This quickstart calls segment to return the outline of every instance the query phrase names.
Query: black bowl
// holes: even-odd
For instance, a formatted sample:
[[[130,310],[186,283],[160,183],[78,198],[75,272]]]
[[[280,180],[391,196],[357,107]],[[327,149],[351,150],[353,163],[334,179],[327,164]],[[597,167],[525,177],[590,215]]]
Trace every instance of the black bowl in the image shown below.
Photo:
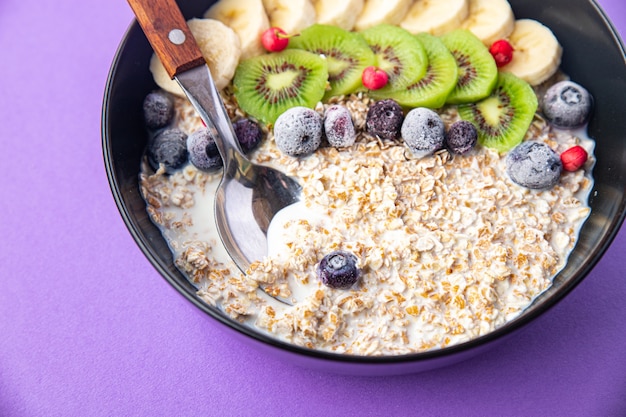
[[[157,227],[151,221],[137,186],[141,157],[148,138],[142,119],[142,101],[146,94],[156,87],[148,68],[152,50],[138,24],[132,23],[119,48],[111,68],[103,101],[102,130],[104,159],[110,184],[115,200],[126,225],[146,257],[172,286],[206,315],[224,324],[225,329],[260,348],[303,365],[345,373],[375,375],[415,372],[450,364],[476,354],[529,323],[565,297],[595,266],[617,233],[624,219],[626,204],[626,118],[621,114],[626,103],[626,65],[623,45],[611,24],[595,2],[584,0],[509,0],[517,18],[533,18],[549,26],[560,41],[564,49],[562,68],[575,81],[586,87],[595,96],[595,111],[589,126],[589,135],[597,141],[595,153],[597,161],[594,171],[595,184],[590,196],[591,214],[581,230],[580,238],[565,267],[554,280],[553,286],[544,293],[519,317],[489,334],[462,344],[438,350],[401,356],[373,357],[348,356],[306,349],[275,340],[229,319],[217,309],[208,305],[197,296],[195,289],[174,266],[171,252]],[[185,18],[200,17],[214,1],[178,0]]]

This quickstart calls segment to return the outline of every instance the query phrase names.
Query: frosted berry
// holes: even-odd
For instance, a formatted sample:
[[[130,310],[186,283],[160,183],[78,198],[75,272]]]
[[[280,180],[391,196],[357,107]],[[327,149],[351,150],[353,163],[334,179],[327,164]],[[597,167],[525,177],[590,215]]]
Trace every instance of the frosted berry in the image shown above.
[[[586,89],[576,83],[569,81],[562,81],[555,84],[549,88],[544,96],[542,106],[542,110],[545,117],[550,123],[557,127],[566,128],[575,128],[584,125],[588,120],[591,113],[593,101],[592,97]]]
[[[208,129],[199,129],[191,134],[187,139],[186,144],[189,155],[189,161],[197,168],[204,171],[213,171],[217,170],[223,166],[223,162],[215,142]]]
[[[432,154],[443,147],[445,136],[445,126],[439,115],[434,111],[427,108],[415,108],[407,114],[401,129],[401,135],[406,145],[409,149],[416,157],[421,158]]]
[[[174,115],[174,103],[172,98],[167,92],[151,92],[144,98],[143,105],[143,110],[144,118],[147,128],[154,130],[165,127],[171,123]]]
[[[365,68],[362,74],[362,82],[363,86],[370,90],[377,90],[385,86],[388,82],[388,76],[386,72],[381,69],[374,66],[370,66]]]
[[[334,147],[348,147],[354,144],[356,137],[355,129],[351,115],[349,111],[346,107],[339,105],[332,105],[326,110],[324,120],[324,131],[329,144]]]
[[[282,29],[277,27],[271,27],[263,32],[261,39],[262,44],[265,49],[270,52],[279,52],[285,49],[288,45],[290,36]]]
[[[562,171],[562,163],[558,154],[544,143],[533,141],[525,141],[510,151],[506,158],[506,171],[512,181],[521,186],[533,189],[543,189],[555,185],[558,181]]]
[[[258,124],[250,119],[245,118],[237,121],[233,124],[234,131],[244,153],[248,153],[255,149],[262,141],[264,135],[262,130]]]
[[[574,172],[581,168],[586,162],[588,158],[588,153],[582,146],[577,145],[572,147],[561,153],[560,157],[563,167],[564,171]]]
[[[357,265],[357,257],[351,253],[344,251],[334,251],[325,256],[320,262],[317,269],[318,277],[323,284],[331,288],[340,289],[348,289],[354,285],[358,280],[360,276],[360,270]]]
[[[366,118],[366,131],[383,139],[394,140],[398,138],[402,124],[404,119],[404,115],[401,106],[395,101],[391,99],[388,99],[375,102],[369,109]]]
[[[305,107],[293,107],[279,116],[274,125],[274,136],[277,147],[287,155],[297,157],[309,155],[315,151],[321,144],[323,129],[323,122],[321,116],[313,110]]]
[[[147,154],[149,162],[153,169],[157,170],[162,163],[167,173],[172,173],[183,166],[188,161],[188,154],[186,144],[187,134],[176,128],[163,130],[149,142]]]
[[[514,49],[508,41],[504,40],[499,40],[494,42],[491,46],[489,50],[499,68],[504,66],[511,62],[513,58]]]
[[[477,131],[474,125],[467,121],[461,120],[453,123],[449,128],[446,134],[446,146],[452,153],[459,154],[465,154],[471,150],[476,145],[478,137]]]

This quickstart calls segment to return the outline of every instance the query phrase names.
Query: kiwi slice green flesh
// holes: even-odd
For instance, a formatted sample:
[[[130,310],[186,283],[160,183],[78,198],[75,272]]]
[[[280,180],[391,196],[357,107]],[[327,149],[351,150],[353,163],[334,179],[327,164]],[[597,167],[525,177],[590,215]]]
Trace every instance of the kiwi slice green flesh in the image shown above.
[[[394,91],[389,93],[389,98],[395,99],[401,106],[408,107],[425,107],[433,109],[437,109],[444,106],[447,98],[456,85],[457,75],[457,64],[455,59],[444,44],[439,38],[427,33],[421,33],[416,36],[424,47],[426,51],[428,59],[428,65],[426,73],[421,79],[409,85],[403,90]],[[379,96],[380,92],[377,90],[369,92],[373,98],[387,98]]]
[[[418,81],[425,75],[428,64],[428,59],[425,49],[417,38],[409,32],[397,26],[386,24],[380,24],[359,32],[376,56],[376,65],[387,73],[389,80],[387,85],[375,91],[379,97],[388,96],[390,92],[401,90]]]
[[[326,61],[318,55],[302,50],[286,50],[281,52],[259,56],[242,61],[236,70],[233,82],[234,88],[234,93],[240,108],[250,115],[263,122],[273,124],[280,115],[290,108],[300,106],[314,108],[324,95],[328,81],[328,73]]]
[[[494,60],[487,47],[473,34],[469,30],[457,29],[442,36],[441,39],[457,61],[458,72],[457,85],[447,99],[447,104],[459,104],[475,102],[480,100],[490,94],[496,83],[498,74],[498,70]]]
[[[315,24],[300,32],[300,35],[290,38],[288,49],[302,49],[323,56],[327,61],[330,89],[325,94],[324,99],[336,96],[349,94],[358,90],[361,86],[361,76],[364,69],[375,63],[375,56],[364,39],[352,32],[347,31],[335,26]]]
[[[459,114],[462,119],[472,122],[478,130],[478,140],[481,145],[494,149],[499,152],[506,152],[522,142],[534,118],[538,105],[538,99],[533,89],[529,84],[510,73],[500,72],[498,76],[497,83],[491,94],[479,102],[458,106]]]

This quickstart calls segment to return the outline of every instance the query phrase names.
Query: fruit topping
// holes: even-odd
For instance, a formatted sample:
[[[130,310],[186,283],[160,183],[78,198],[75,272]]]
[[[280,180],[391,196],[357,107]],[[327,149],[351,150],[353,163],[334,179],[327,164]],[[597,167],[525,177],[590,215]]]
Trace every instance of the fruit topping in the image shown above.
[[[263,46],[267,51],[272,52],[279,52],[287,48],[289,41],[290,37],[285,31],[281,29],[276,27],[272,27],[263,32],[261,39]]]
[[[340,148],[343,147],[348,147],[354,144],[356,137],[355,129],[351,115],[349,111],[346,107],[338,105],[333,105],[326,110],[324,118],[324,132],[328,141],[331,146]]]
[[[588,153],[582,146],[577,145],[572,147],[561,153],[560,157],[563,167],[564,171],[574,172],[581,168],[586,162],[588,158]]]
[[[189,160],[194,166],[200,170],[209,172],[217,170],[223,166],[223,162],[218,150],[217,146],[208,129],[201,129],[197,130],[187,137],[186,145],[189,156]]]
[[[566,128],[575,128],[584,125],[588,120],[591,113],[593,101],[592,97],[586,89],[576,83],[569,81],[562,81],[555,84],[548,89],[543,99],[542,110],[545,117],[550,123],[557,127]]]
[[[391,25],[396,25],[401,21],[406,14],[412,2],[411,0],[368,0],[364,2],[364,6],[355,23],[355,29],[359,31],[384,23]]]
[[[346,30],[351,30],[353,29],[357,19],[364,6],[365,0],[317,0],[313,1],[315,9],[317,22],[321,24],[332,25],[339,27]]]
[[[443,147],[445,136],[445,126],[442,120],[438,114],[432,110],[425,108],[415,108],[408,113],[405,118],[401,128],[401,135],[406,145],[409,149],[416,157],[421,158],[432,154]]]
[[[241,59],[245,59],[266,53],[261,40],[263,32],[270,27],[269,20],[263,4],[263,0],[220,0],[213,3],[213,5],[205,12],[204,17],[218,20],[233,29],[238,36],[241,44]]]
[[[280,115],[276,121],[274,128],[274,134],[276,145],[284,154],[295,157],[305,156],[314,152],[321,144],[323,129],[323,122],[321,116],[314,110],[304,107],[293,107]]]
[[[512,8],[507,0],[468,0],[469,4],[469,15],[466,20],[462,23],[461,27],[470,31],[476,35],[485,45],[490,45],[494,42],[499,39],[507,38],[514,29],[515,21],[515,17]]]
[[[409,10],[400,23],[400,26],[412,33],[427,33],[438,36],[458,28],[467,18],[469,14],[468,0],[447,0],[443,1],[421,0],[417,0],[412,2]]]
[[[299,106],[312,108],[323,98],[328,78],[327,63],[318,55],[302,50],[288,49],[282,52],[259,56],[241,62],[234,76],[235,96],[240,108],[257,119],[266,123],[274,123],[278,117],[288,109]]]
[[[453,153],[462,155],[467,153],[477,144],[478,134],[476,128],[472,123],[464,120],[460,120],[453,123],[449,128],[446,134],[446,147]]]
[[[514,50],[510,43],[506,40],[498,40],[492,44],[489,50],[495,61],[498,68],[502,67],[510,63],[513,58],[513,54]]]
[[[363,70],[362,77],[362,82],[363,86],[369,90],[376,90],[381,88],[388,84],[388,76],[386,72],[374,66],[369,66]]]
[[[415,82],[408,85],[405,89],[391,92],[388,95],[395,100],[401,105],[407,107],[426,107],[434,109],[443,107],[449,95],[456,86],[457,76],[457,66],[456,61],[440,38],[425,33],[421,33],[415,36],[424,47],[428,58],[428,67],[425,75]]]
[[[320,262],[317,268],[318,277],[323,284],[331,288],[340,289],[348,289],[354,285],[359,279],[361,272],[357,265],[357,257],[351,253],[344,251],[333,251],[324,257]]]
[[[270,22],[270,26],[276,27],[280,27],[288,33],[297,33],[309,26],[315,23],[316,16],[315,9],[311,0],[262,0],[266,12]]]
[[[146,125],[148,129],[156,130],[168,126],[172,120],[174,115],[174,103],[171,96],[167,93],[163,91],[156,91],[148,94],[143,101],[143,112]]]
[[[147,151],[148,161],[154,170],[158,170],[161,164],[169,175],[183,166],[188,161],[188,154],[186,144],[187,135],[178,128],[164,129],[150,141]]]
[[[357,34],[332,26],[316,24],[303,30],[299,36],[292,39],[289,45],[289,49],[301,49],[323,56],[327,64],[330,89],[325,92],[325,99],[335,96],[350,94],[361,88],[361,76],[365,68],[375,63],[375,56],[363,38]]]
[[[400,133],[404,118],[404,114],[400,105],[392,99],[385,99],[377,102],[370,106],[366,118],[366,129],[370,134],[378,136],[382,139],[393,140],[397,139]]]
[[[487,97],[492,91],[497,81],[498,71],[494,60],[486,46],[473,34],[467,30],[459,29],[440,37],[457,62],[457,81],[455,87],[447,98],[447,103],[452,104],[472,103]]]
[[[481,145],[494,149],[499,152],[506,152],[520,143],[523,139],[534,117],[538,105],[537,98],[532,88],[529,84],[509,73],[501,72],[498,76],[497,84],[490,96],[476,103],[459,106],[459,113],[462,119],[472,122],[478,131],[478,140]]]
[[[263,140],[264,134],[262,130],[258,124],[250,119],[244,118],[233,123],[233,129],[244,153],[248,153],[255,149],[261,142]]]
[[[508,39],[515,51],[515,58],[507,65],[502,70],[510,72],[534,86],[538,85],[549,79],[558,69],[561,63],[562,49],[558,41],[550,29],[535,20],[527,19],[520,19],[515,22],[515,27],[513,32]]]
[[[506,157],[506,171],[512,181],[521,186],[532,189],[542,189],[551,187],[557,183],[562,171],[562,164],[559,155],[547,145],[543,143],[534,141],[525,141],[513,149]]]
[[[424,48],[418,39],[407,31],[399,27],[386,24],[382,24],[370,28],[360,33],[376,56],[376,61],[374,65],[383,70],[388,76],[388,84],[383,88],[371,91],[371,96],[377,99],[383,99],[391,97],[390,92],[404,89],[408,86],[418,81],[425,75],[428,64],[428,58]]]

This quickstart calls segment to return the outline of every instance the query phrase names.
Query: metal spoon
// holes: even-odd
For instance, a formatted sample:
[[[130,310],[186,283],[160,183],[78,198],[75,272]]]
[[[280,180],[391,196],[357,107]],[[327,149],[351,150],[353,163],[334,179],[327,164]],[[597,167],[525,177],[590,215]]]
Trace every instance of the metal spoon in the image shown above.
[[[301,187],[294,179],[277,170],[252,163],[242,152],[224,105],[211,77],[210,71],[177,5],[174,0],[128,0],[142,29],[170,77],[175,78],[212,134],[224,163],[223,177],[217,191],[215,205],[215,219],[220,237],[227,251],[239,268],[245,272],[253,261],[262,260],[267,253],[267,228],[274,215],[283,208],[298,201]]]

